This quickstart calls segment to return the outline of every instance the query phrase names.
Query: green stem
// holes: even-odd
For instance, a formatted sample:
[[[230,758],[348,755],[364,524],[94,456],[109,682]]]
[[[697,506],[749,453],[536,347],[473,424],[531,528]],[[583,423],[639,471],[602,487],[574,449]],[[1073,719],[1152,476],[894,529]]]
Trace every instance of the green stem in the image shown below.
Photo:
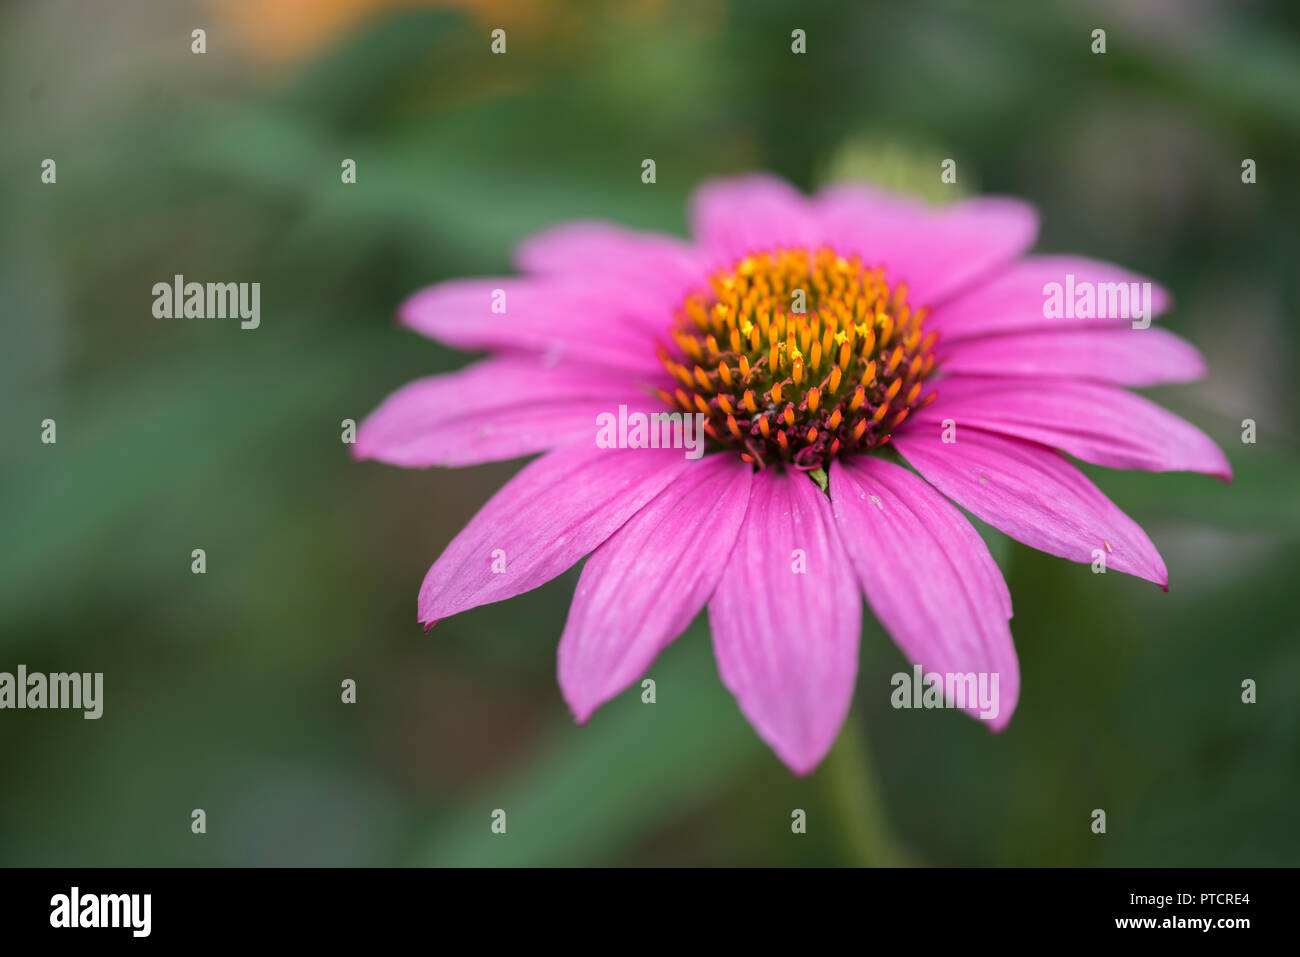
[[[886,819],[881,793],[868,743],[851,713],[823,766],[823,779],[831,807],[841,826],[847,854],[851,863],[858,866],[898,866],[915,863],[911,855],[897,842]]]

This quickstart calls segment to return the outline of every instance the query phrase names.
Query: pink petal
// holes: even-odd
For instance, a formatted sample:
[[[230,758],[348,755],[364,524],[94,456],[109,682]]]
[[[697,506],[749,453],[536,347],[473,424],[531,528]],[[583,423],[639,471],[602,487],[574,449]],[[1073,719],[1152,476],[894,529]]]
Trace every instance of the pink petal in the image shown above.
[[[814,198],[815,210],[825,241],[838,248],[842,246],[848,251],[862,253],[882,225],[895,225],[929,216],[940,209],[913,195],[851,181],[834,183],[820,190]]]
[[[891,282],[906,281],[913,305],[932,305],[1016,257],[1031,246],[1037,233],[1037,217],[1031,206],[1015,199],[985,198],[962,201],[947,207],[930,207],[908,197],[852,185],[834,185],[810,200],[782,180],[761,173],[705,184],[693,200],[692,231],[715,265],[727,265],[749,254],[784,247],[830,247],[844,256],[860,255],[868,265],[883,265]]]
[[[868,265],[883,265],[890,282],[906,282],[913,307],[935,305],[1016,258],[1034,244],[1038,228],[1038,217],[1031,205],[1011,198],[987,197],[960,201],[945,207],[931,207],[909,199],[857,186],[830,186],[818,195],[816,205],[821,240],[846,257],[857,253]]]
[[[689,464],[682,450],[609,450],[596,448],[594,442],[553,451],[531,463],[496,493],[447,547],[425,576],[418,599],[419,620],[430,627],[441,619],[476,606],[503,600],[530,590],[559,575],[587,555],[659,493]]]
[[[1011,598],[1002,576],[980,535],[951,503],[912,472],[878,458],[855,457],[836,461],[830,472],[831,499],[843,542],[871,607],[910,662],[929,672],[984,675],[984,688],[993,693],[988,713],[982,714],[977,698],[964,709],[971,715],[989,721],[992,730],[1002,730],[1010,720],[1019,695],[1018,664],[1010,630]]]
[[[722,680],[761,737],[796,774],[807,774],[822,760],[834,741],[850,706],[856,673],[861,620],[861,600],[826,497],[807,476],[766,469],[754,475],[749,510],[709,608],[715,651]],[[802,561],[806,572],[796,572]]]
[[[697,461],[592,553],[583,569],[559,649],[558,670],[560,687],[577,721],[585,722],[597,707],[617,695],[645,672],[656,656],[682,632],[710,598],[734,544],[748,505],[752,469],[733,454],[718,454]]]
[[[962,426],[973,426],[1057,447],[1080,459],[1109,467],[1155,471],[1196,471],[1231,480],[1232,468],[1218,446],[1197,428],[1145,398],[1112,386],[1078,381],[959,376],[937,384],[939,399],[918,418],[931,424],[934,434],[939,435],[938,421],[952,419],[960,432]]]
[[[630,386],[626,375],[598,367],[544,367],[536,358],[508,357],[485,360],[453,373],[416,380],[390,396],[361,424],[352,453],[358,459],[374,459],[404,467],[458,466],[519,457],[589,437],[593,443],[597,433],[596,418],[601,412],[616,412],[620,403],[639,409],[649,404]]]
[[[568,222],[526,239],[517,251],[516,262],[525,272],[589,279],[593,276],[617,280],[635,289],[660,291],[667,310],[663,318],[667,320],[686,294],[697,288],[707,288],[708,269],[696,248],[684,241],[671,236],[633,231],[614,224],[599,222]]]
[[[958,340],[944,356],[944,344],[940,341],[941,367],[946,374],[961,374],[1077,378],[1137,387],[1196,380],[1205,373],[1205,363],[1197,350],[1181,338],[1160,328],[1135,329],[1128,326],[1097,328],[1083,330],[1031,332]]]
[[[512,350],[543,354],[546,362],[573,361],[595,363],[640,373],[656,373],[661,367],[656,350],[659,332],[671,322],[671,312],[658,317],[659,304],[647,305],[643,296],[630,295],[615,281],[595,276],[585,279],[476,279],[447,281],[423,290],[408,298],[399,308],[399,320],[422,334],[463,350]],[[492,312],[504,293],[505,313]],[[653,329],[647,307],[655,313]]]
[[[957,431],[957,441],[947,445],[924,429],[910,427],[894,435],[893,444],[926,480],[971,513],[1017,540],[1045,552],[1078,562],[1093,563],[1098,549],[1104,556],[1107,568],[1131,574],[1167,587],[1168,577],[1164,562],[1143,530],[1108,499],[1098,488],[1057,452],[1037,444],[968,428]]]
[[[1112,283],[1151,283],[1151,312],[1154,317],[1166,312],[1171,300],[1167,291],[1152,281],[1115,265],[1075,256],[1036,256],[1022,260],[994,277],[933,309],[926,327],[939,330],[943,342],[950,343],[962,339],[999,333],[1035,330],[1067,331],[1098,326],[1105,327],[1118,325],[1132,327],[1132,319],[1094,318],[1048,318],[1045,314],[1046,286],[1053,282],[1064,287],[1068,275],[1074,275],[1076,285],[1087,281],[1097,287]]]
[[[778,247],[806,247],[817,244],[819,238],[809,200],[783,180],[766,174],[757,173],[705,183],[697,189],[691,200],[692,234],[703,248],[712,266],[725,266],[751,253],[774,250]]]

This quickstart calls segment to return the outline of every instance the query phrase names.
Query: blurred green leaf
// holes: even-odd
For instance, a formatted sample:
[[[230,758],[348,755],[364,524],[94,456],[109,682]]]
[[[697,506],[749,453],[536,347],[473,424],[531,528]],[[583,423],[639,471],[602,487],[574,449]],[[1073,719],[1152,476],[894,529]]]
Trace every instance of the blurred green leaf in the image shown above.
[[[657,704],[642,704],[639,684],[601,708],[585,727],[564,726],[520,769],[479,792],[426,839],[417,841],[411,862],[444,866],[526,866],[609,862],[632,840],[665,825],[717,792],[736,772],[767,750],[743,718],[717,676],[706,629],[697,622],[662,655],[647,675],[656,681]],[[496,808],[507,811],[507,834],[491,833],[491,815]]]

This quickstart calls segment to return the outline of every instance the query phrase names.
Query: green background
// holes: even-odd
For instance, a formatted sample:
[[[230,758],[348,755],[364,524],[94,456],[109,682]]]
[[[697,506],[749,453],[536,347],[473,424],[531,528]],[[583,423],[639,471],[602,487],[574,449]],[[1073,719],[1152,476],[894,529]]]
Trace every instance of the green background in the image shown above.
[[[85,722],[77,712],[0,712],[0,862],[7,864],[818,864],[1273,865],[1298,863],[1300,456],[1295,438],[1300,187],[1300,8],[1287,2],[785,4],[770,2],[464,4],[436,10],[414,2],[123,3],[12,2],[0,8],[0,539],[0,671],[104,671],[104,718]],[[1237,480],[1087,470],[1149,532],[1169,565],[1171,590],[1045,556],[989,532],[1012,593],[1024,692],[1009,730],[995,737],[955,711],[893,711],[888,677],[907,664],[870,615],[864,620],[859,687],[846,731],[822,769],[796,780],[755,737],[717,677],[704,621],[698,621],[653,667],[657,704],[628,692],[575,727],[555,686],[555,650],[578,569],[530,594],[447,620],[426,636],[415,620],[415,594],[432,559],[519,463],[414,472],[350,460],[339,431],[406,381],[468,360],[395,325],[393,309],[408,293],[442,278],[508,272],[513,243],[550,222],[593,216],[683,234],[686,197],[702,178],[760,167],[808,188],[850,174],[944,198],[937,168],[955,157],[961,191],[1022,195],[1044,214],[1039,249],[1108,258],[1161,280],[1176,297],[1166,325],[1199,345],[1212,368],[1205,382],[1150,392],[1221,442]],[[173,277],[262,283],[262,327],[153,319],[151,286]],[[278,12],[303,26],[297,41],[257,25]],[[490,55],[488,32],[507,29],[508,54]],[[340,184],[342,158],[357,160],[358,184]],[[43,158],[57,159],[57,185],[39,182]],[[1242,158],[1257,160],[1259,183],[1241,184]],[[494,808],[508,811],[507,836],[488,830]],[[207,549],[207,575],[189,572],[194,547]],[[207,54],[190,53],[192,28],[207,29]],[[1241,419],[1258,421],[1258,444],[1241,443]],[[807,835],[790,833],[793,808],[808,811]],[[1092,808],[1107,810],[1108,834],[1090,832]],[[57,419],[58,444],[40,444],[45,417]],[[791,29],[807,31],[808,53],[790,53]],[[207,811],[207,834],[190,833],[191,809]],[[342,679],[357,680],[358,703],[340,703]],[[657,159],[658,183],[640,182],[643,158]],[[1244,678],[1258,681],[1258,704],[1240,702]],[[1090,53],[1092,29],[1107,30],[1107,53]]]

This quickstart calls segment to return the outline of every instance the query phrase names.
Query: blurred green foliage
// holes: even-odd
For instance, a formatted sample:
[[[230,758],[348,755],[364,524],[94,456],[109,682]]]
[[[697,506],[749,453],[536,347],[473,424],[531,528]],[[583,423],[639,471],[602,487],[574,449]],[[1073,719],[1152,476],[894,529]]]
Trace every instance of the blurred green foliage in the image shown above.
[[[264,64],[238,46],[234,29],[205,5],[10,4],[0,8],[0,307],[1,311],[0,669],[105,671],[105,716],[96,723],[69,712],[0,712],[0,862],[11,864],[856,864],[1300,864],[1294,795],[1300,787],[1300,625],[1293,582],[1300,565],[1300,453],[1295,442],[1300,184],[1300,49],[1297,7],[1287,3],[973,3],[684,3],[561,5],[519,23],[448,10],[381,11],[295,63]],[[989,533],[1012,590],[1024,692],[1011,729],[997,737],[952,712],[892,711],[888,680],[904,660],[868,615],[851,726],[824,767],[794,780],[756,738],[717,679],[702,620],[653,666],[659,703],[647,707],[634,689],[576,728],[554,687],[554,654],[577,570],[527,596],[447,620],[426,637],[415,621],[415,593],[429,563],[515,465],[419,473],[350,461],[338,430],[408,380],[467,360],[394,326],[392,308],[410,291],[445,277],[505,271],[515,241],[549,222],[595,216],[681,233],[690,189],[707,176],[766,167],[809,189],[830,176],[865,175],[932,195],[942,157],[956,157],[963,188],[1025,196],[1043,211],[1042,249],[1109,258],[1161,279],[1179,303],[1167,324],[1201,346],[1213,370],[1207,382],[1156,395],[1221,441],[1238,474],[1231,488],[1201,476],[1089,472],[1150,531],[1171,569],[1171,591],[1049,558]],[[150,286],[175,275],[262,282],[262,328],[152,319]],[[508,29],[509,55],[488,54],[489,27]],[[208,23],[208,54],[189,53],[189,30]],[[509,810],[509,839],[489,833],[493,808]],[[58,445],[38,443],[44,417],[58,420]],[[341,158],[358,161],[357,185],[339,184]],[[791,809],[808,810],[808,834],[790,834]],[[1259,681],[1259,704],[1240,703],[1242,679]],[[1089,53],[1092,28],[1108,30],[1108,53]],[[1258,445],[1239,442],[1244,417],[1258,420]],[[1087,829],[1095,807],[1108,810],[1108,835]],[[1239,182],[1243,157],[1258,161],[1259,183]],[[357,680],[358,704],[339,703],[340,681]],[[808,54],[790,54],[792,28],[807,30]],[[640,183],[642,158],[657,159],[658,184]],[[208,835],[189,833],[194,807],[207,810]],[[39,182],[43,158],[58,160],[57,185]],[[207,575],[189,573],[194,547],[207,549]]]

